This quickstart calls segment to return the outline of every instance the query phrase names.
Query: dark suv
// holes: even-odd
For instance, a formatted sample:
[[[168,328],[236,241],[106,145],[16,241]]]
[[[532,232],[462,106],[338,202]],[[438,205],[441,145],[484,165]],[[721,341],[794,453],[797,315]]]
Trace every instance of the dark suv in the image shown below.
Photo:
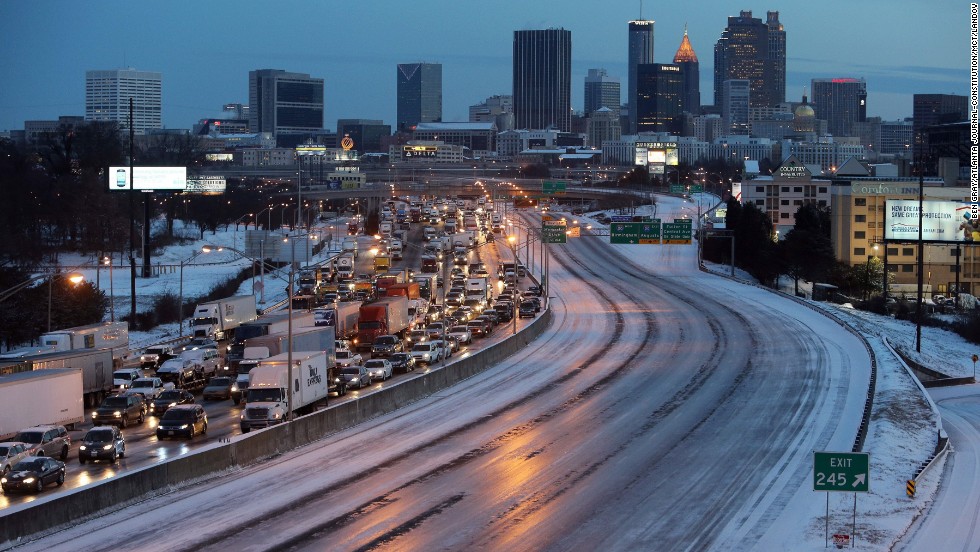
[[[53,457],[57,455],[62,460],[67,459],[70,450],[71,440],[65,426],[38,426],[22,430],[16,435],[13,441],[27,443],[31,456],[46,456]]]
[[[204,434],[207,430],[207,416],[203,406],[196,404],[183,404],[174,406],[167,410],[161,418],[156,431],[157,438],[162,440],[164,437],[185,436],[192,439],[198,433]]]
[[[388,357],[397,352],[404,352],[403,344],[398,336],[392,335],[383,335],[375,338],[372,348],[372,356],[377,358],[384,357]]]
[[[116,395],[105,398],[102,403],[92,415],[93,425],[98,426],[105,424],[118,425],[124,429],[132,421],[142,424],[146,414],[146,404],[141,395],[133,394],[131,395]]]

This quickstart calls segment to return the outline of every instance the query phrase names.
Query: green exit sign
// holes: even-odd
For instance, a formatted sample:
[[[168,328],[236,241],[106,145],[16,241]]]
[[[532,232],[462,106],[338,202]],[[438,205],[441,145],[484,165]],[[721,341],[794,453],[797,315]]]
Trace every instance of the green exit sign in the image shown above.
[[[567,183],[563,181],[542,181],[542,193],[547,194],[556,194],[565,193],[567,189]]]
[[[833,452],[814,452],[814,476],[813,485],[814,491],[865,492],[869,492],[870,462],[869,453]]]
[[[675,184],[671,184],[670,187],[670,193],[675,194],[683,194],[687,191],[686,190],[684,185]]]
[[[545,243],[558,243],[560,244],[567,243],[566,224],[560,221],[545,221],[542,226],[541,230],[542,240]]]

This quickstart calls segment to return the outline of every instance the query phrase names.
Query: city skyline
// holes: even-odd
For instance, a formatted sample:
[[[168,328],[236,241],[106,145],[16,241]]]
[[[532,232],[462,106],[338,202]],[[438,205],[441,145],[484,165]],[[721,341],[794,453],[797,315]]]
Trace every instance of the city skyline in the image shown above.
[[[945,1],[924,5],[914,2],[823,3],[818,11],[804,5],[779,5],[775,3],[706,1],[693,8],[680,5],[646,6],[641,14],[638,3],[629,2],[597,12],[590,3],[579,0],[525,4],[503,0],[497,10],[483,14],[470,5],[426,0],[410,4],[389,2],[346,6],[343,19],[328,5],[287,3],[269,9],[267,4],[216,2],[129,3],[104,1],[83,5],[62,1],[36,2],[17,1],[0,3],[0,28],[8,43],[2,66],[6,84],[0,91],[0,131],[22,129],[25,120],[52,120],[61,115],[84,115],[85,71],[127,68],[162,73],[164,127],[189,128],[200,119],[218,116],[225,102],[248,103],[248,71],[273,67],[324,79],[324,127],[333,130],[340,118],[380,119],[395,127],[396,87],[391,76],[399,62],[424,61],[443,64],[443,121],[466,121],[469,107],[493,95],[510,94],[513,31],[562,27],[572,32],[572,109],[583,109],[583,82],[589,68],[602,68],[622,82],[627,82],[627,22],[639,18],[656,20],[655,63],[670,63],[686,27],[695,52],[710,52],[730,17],[745,9],[764,19],[767,10],[778,11],[787,35],[786,100],[797,101],[812,79],[840,77],[865,78],[868,90],[868,115],[890,120],[912,116],[913,93],[967,94],[969,90],[969,5]],[[712,97],[710,86],[713,64],[706,53],[701,60],[702,102]],[[918,37],[910,41],[906,29],[914,21]]]

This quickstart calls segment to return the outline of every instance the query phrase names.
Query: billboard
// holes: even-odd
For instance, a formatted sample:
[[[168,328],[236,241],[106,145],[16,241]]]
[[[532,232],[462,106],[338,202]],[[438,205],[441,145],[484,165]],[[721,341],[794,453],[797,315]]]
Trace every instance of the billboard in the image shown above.
[[[133,189],[143,191],[184,191],[187,183],[186,167],[133,167],[135,176],[132,180]],[[129,190],[130,182],[129,167],[109,167],[109,190]]]
[[[402,159],[425,158],[434,158],[437,156],[438,146],[419,146],[407,145],[402,147]]]
[[[224,193],[226,189],[226,179],[222,176],[203,176],[194,178],[187,179],[185,191],[191,193],[216,194]]]
[[[653,167],[652,172],[659,174],[663,174],[663,166],[677,166],[679,163],[678,147],[676,142],[635,142],[635,164],[644,166]]]
[[[970,221],[964,218],[960,212],[963,206],[959,202],[928,200],[922,202],[922,242],[959,242],[966,241],[966,236],[971,236]],[[886,200],[885,241],[919,241],[919,200]],[[962,211],[969,215],[968,208]]]

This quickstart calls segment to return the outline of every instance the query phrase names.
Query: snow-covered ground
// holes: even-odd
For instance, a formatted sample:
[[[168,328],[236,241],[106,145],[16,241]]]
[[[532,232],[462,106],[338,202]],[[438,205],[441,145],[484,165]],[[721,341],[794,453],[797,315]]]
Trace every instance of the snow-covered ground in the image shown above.
[[[916,499],[909,500],[905,491],[906,480],[914,476],[920,463],[929,459],[934,451],[942,425],[938,409],[893,349],[898,349],[916,362],[954,377],[972,376],[975,372],[971,355],[980,354],[980,345],[970,343],[954,333],[933,327],[922,327],[921,352],[916,352],[916,329],[914,323],[830,303],[799,300],[809,306],[834,316],[860,333],[870,345],[877,361],[878,373],[873,411],[864,450],[871,455],[872,481],[884,482],[884,485],[873,485],[869,493],[857,496],[857,547],[868,550],[891,550],[934,501],[941,484],[946,457],[942,457],[919,478]],[[682,214],[695,218],[698,211],[717,202],[717,197],[697,194],[689,199],[658,196],[658,207],[643,206],[636,209],[636,215],[654,215],[664,220]],[[798,549],[818,549],[824,546],[824,517],[814,518],[809,511],[799,511],[799,527],[802,541]],[[854,505],[852,493],[835,493],[830,496],[831,532],[846,532]],[[660,264],[660,255],[635,255],[635,246],[612,246],[632,249],[631,261],[641,265],[645,260],[650,268]],[[707,271],[728,277],[730,266],[705,263]],[[756,284],[754,279],[741,269],[736,269],[735,280]],[[606,227],[589,216],[579,216],[578,222],[600,228]],[[979,393],[976,384],[961,392],[976,398]],[[686,246],[659,246],[667,248],[687,248],[689,256],[696,245]],[[980,401],[973,400],[974,415],[980,415]],[[969,527],[975,525],[975,512],[966,520]],[[814,500],[823,501],[824,497],[814,493]],[[948,526],[953,527],[957,520],[951,519]],[[969,449],[975,450],[977,443],[971,443]],[[780,286],[791,291],[791,285]]]
[[[937,496],[944,466],[942,461],[920,479],[917,497],[911,500],[905,495],[905,480],[913,476],[918,465],[932,455],[940,422],[933,404],[882,338],[925,365],[954,376],[972,375],[973,364],[969,357],[980,350],[980,346],[968,343],[955,334],[929,327],[922,329],[922,354],[915,353],[915,328],[912,324],[835,305],[798,300],[811,308],[831,313],[866,338],[877,359],[878,377],[873,412],[864,451],[871,453],[872,491],[857,497],[856,547],[867,550],[891,550]],[[824,548],[824,494],[809,491],[809,479],[779,515],[779,526],[762,536],[759,542],[765,549],[818,550]],[[199,264],[206,260],[219,260],[215,253],[203,254],[184,267],[184,297],[199,295],[224,278],[250,263],[234,253],[222,252],[226,257],[215,264]],[[681,275],[696,268],[695,244],[664,246],[617,246],[637,265],[662,272],[666,261]],[[169,248],[153,261],[177,265],[201,249],[204,244],[223,245],[241,244],[242,232],[221,231],[183,246]],[[695,218],[699,208],[703,211],[718,199],[707,195],[686,200],[673,197],[659,197],[655,215],[664,220],[683,215]],[[136,280],[140,310],[148,309],[154,295],[167,292],[177,293],[179,284],[176,270],[152,278]],[[831,533],[845,531],[850,527],[853,496],[847,492],[830,495]],[[116,314],[128,311],[129,273],[116,267],[114,278]],[[133,334],[133,342],[147,344],[177,335],[176,324],[148,333]],[[282,286],[267,285],[266,303],[275,302],[274,289],[282,299]],[[707,265],[707,270],[727,276],[728,267]],[[108,293],[107,271],[102,269],[101,286]],[[639,207],[636,214],[654,214],[652,207]],[[586,216],[577,218],[598,228],[602,225]],[[735,278],[751,283],[750,278],[739,270]],[[240,292],[251,292],[251,284],[247,281]],[[94,281],[94,268],[85,275]],[[976,518],[976,512],[968,512],[966,516]]]

